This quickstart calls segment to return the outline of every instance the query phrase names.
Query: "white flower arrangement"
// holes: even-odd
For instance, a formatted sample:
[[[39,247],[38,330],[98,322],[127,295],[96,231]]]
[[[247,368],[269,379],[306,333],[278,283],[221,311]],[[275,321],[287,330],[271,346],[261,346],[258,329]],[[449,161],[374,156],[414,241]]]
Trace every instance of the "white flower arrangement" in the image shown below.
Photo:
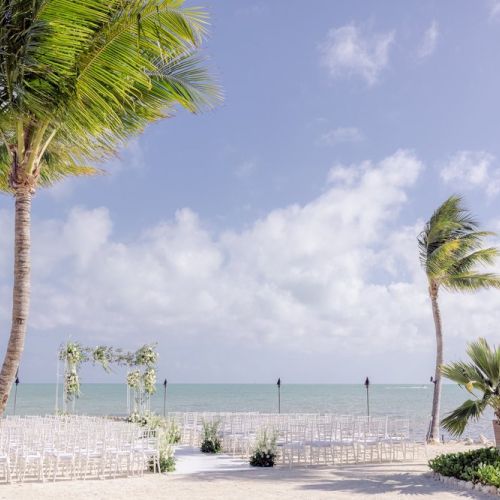
[[[65,388],[66,396],[68,400],[72,400],[74,398],[78,398],[80,394],[80,385],[78,373],[74,370],[70,370],[65,375]]]
[[[60,348],[59,358],[64,361],[65,360],[69,365],[73,366],[77,366],[88,359],[87,358],[84,348],[78,343],[73,342],[69,342]]]
[[[115,361],[116,356],[114,355],[113,348],[105,346],[96,346],[92,351],[92,359],[94,363],[98,363],[102,366],[105,371],[109,373],[111,370],[109,364]]]
[[[59,359],[65,362],[64,383],[65,399],[71,401],[80,396],[79,368],[82,363],[90,361],[94,364],[100,364],[107,373],[111,371],[110,365],[114,363],[137,368],[127,374],[127,386],[134,391],[135,408],[139,408],[141,416],[149,407],[150,396],[156,392],[156,372],[154,367],[158,358],[158,354],[155,349],[157,344],[144,345],[135,352],[124,352],[120,349],[102,345],[94,347],[84,347],[76,342],[68,342],[59,348]]]
[[[135,370],[133,371],[128,373],[127,376],[127,383],[130,388],[135,389],[139,389],[141,384],[141,374],[139,370]]]
[[[146,369],[143,375],[143,379],[144,387],[145,392],[150,395],[155,393],[156,391],[156,373],[154,368],[149,368],[147,369]]]
[[[158,356],[154,345],[145,345],[136,352],[135,357],[135,365],[140,365],[150,367],[156,364]]]

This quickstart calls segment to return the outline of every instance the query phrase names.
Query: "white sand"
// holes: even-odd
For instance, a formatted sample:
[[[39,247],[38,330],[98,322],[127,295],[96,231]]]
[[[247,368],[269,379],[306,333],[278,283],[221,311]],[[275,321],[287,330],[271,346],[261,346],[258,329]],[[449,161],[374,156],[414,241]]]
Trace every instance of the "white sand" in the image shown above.
[[[141,478],[75,481],[4,485],[0,485],[0,499],[32,500],[75,499],[119,499],[131,498],[140,500],[167,499],[176,500],[249,499],[336,499],[340,500],[372,498],[404,498],[417,497],[421,499],[430,498],[447,500],[469,498],[492,498],[478,493],[456,491],[440,482],[434,481],[428,476],[425,455],[413,463],[379,464],[363,464],[359,465],[299,468],[280,467],[272,469],[249,468],[244,462],[223,456],[215,457],[192,455],[185,450],[179,454],[178,473],[162,475],[146,475]],[[437,446],[428,448],[428,457],[440,453],[464,449],[463,445]]]

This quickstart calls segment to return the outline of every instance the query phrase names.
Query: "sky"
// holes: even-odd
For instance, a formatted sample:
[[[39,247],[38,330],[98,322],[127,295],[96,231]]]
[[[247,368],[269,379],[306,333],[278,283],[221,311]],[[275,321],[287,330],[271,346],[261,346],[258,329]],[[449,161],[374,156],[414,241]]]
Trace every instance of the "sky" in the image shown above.
[[[225,93],[224,103],[211,111],[197,116],[180,110],[174,118],[150,126],[140,137],[132,139],[116,159],[106,164],[107,175],[90,179],[71,179],[37,194],[33,206],[33,273],[31,314],[25,353],[19,372],[24,382],[55,382],[57,347],[69,338],[87,345],[104,344],[134,350],[147,342],[157,342],[160,355],[157,377],[174,382],[274,383],[279,376],[284,383],[362,383],[367,375],[373,383],[427,383],[434,367],[434,331],[425,275],[419,265],[416,238],[433,210],[450,195],[459,192],[485,229],[500,231],[500,60],[500,1],[481,0],[341,1],[269,1],[206,0],[200,4],[211,13],[211,29],[203,50]],[[500,290],[460,295],[441,292],[446,360],[463,358],[466,343],[480,336],[499,342]],[[10,323],[12,255],[12,198],[0,197],[1,242],[0,277],[0,347],[4,349]],[[82,371],[82,382],[123,381],[123,372],[107,375],[90,366]]]

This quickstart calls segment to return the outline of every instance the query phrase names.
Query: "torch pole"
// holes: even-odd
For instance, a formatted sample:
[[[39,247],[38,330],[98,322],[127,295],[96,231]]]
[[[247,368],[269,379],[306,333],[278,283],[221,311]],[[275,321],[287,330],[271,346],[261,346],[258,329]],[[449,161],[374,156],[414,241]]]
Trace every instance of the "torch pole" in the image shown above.
[[[167,387],[167,383],[168,385],[167,379],[165,379],[163,384],[164,386],[164,392],[163,409],[163,416],[166,417],[166,405]]]
[[[368,377],[367,376],[364,384],[366,389],[366,395],[367,413],[368,418],[370,416],[370,412],[369,395],[369,388],[370,382]]]
[[[14,402],[13,408],[13,412],[14,416],[16,414],[17,396],[17,392],[19,381],[18,375],[19,369],[19,367],[16,371],[15,385]]]
[[[280,415],[281,411],[281,398],[280,394],[281,384],[281,379],[279,378],[277,382],[278,392],[278,412]]]

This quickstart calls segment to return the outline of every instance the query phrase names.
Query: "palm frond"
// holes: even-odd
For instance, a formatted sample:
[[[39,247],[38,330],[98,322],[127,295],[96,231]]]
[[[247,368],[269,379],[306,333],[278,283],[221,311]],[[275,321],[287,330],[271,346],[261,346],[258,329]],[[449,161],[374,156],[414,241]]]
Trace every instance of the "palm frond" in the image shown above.
[[[489,385],[489,380],[485,376],[474,364],[462,362],[454,362],[441,366],[441,373],[447,378],[470,391],[471,387],[483,391],[488,390]]]
[[[480,249],[456,260],[453,264],[451,271],[455,274],[465,273],[469,272],[478,266],[490,266],[494,264],[496,259],[500,256],[500,250],[494,247],[490,247],[488,248]]]
[[[492,265],[500,254],[499,250],[493,247],[487,248],[482,248],[485,239],[495,234],[491,232],[479,230],[477,222],[463,205],[461,196],[453,195],[446,200],[433,214],[418,237],[418,241],[420,260],[430,282],[452,291],[475,291],[482,288],[500,288],[500,277],[493,273],[477,271],[477,267]]]
[[[467,400],[459,407],[453,411],[441,422],[444,428],[454,435],[461,435],[465,429],[468,421],[478,419],[482,414],[487,406],[491,406],[496,414],[500,415],[500,348],[490,346],[484,338],[480,338],[476,341],[468,344],[467,353],[471,361],[470,363],[460,362],[455,362],[445,365],[440,368],[445,377],[464,387],[474,395],[474,390],[481,392],[483,397],[473,400]]]
[[[500,350],[494,347],[492,348],[484,338],[480,338],[475,342],[468,343],[467,354],[475,366],[481,371],[491,387],[500,386]]]
[[[477,421],[484,412],[488,405],[488,401],[489,397],[484,397],[486,398],[475,400],[468,400],[456,409],[448,414],[441,422],[442,426],[452,435],[457,437],[463,434],[469,421]]]
[[[447,275],[441,282],[442,286],[450,291],[459,292],[473,292],[487,288],[500,288],[500,276],[494,273],[478,273],[468,272],[470,273],[452,274]]]
[[[102,161],[114,155],[118,148],[153,121],[173,115],[175,107],[179,105],[194,113],[211,107],[220,101],[221,93],[217,84],[210,76],[198,52],[208,27],[208,17],[203,9],[184,7],[182,0],[35,0],[11,0],[0,5],[0,140],[10,147],[5,151],[15,150],[20,158],[25,152],[31,157],[25,162],[28,176],[39,171],[41,185],[48,185],[66,175],[94,174],[100,171],[84,167],[89,163]],[[5,182],[0,182],[0,189],[8,189]],[[0,175],[9,174],[1,170]]]

